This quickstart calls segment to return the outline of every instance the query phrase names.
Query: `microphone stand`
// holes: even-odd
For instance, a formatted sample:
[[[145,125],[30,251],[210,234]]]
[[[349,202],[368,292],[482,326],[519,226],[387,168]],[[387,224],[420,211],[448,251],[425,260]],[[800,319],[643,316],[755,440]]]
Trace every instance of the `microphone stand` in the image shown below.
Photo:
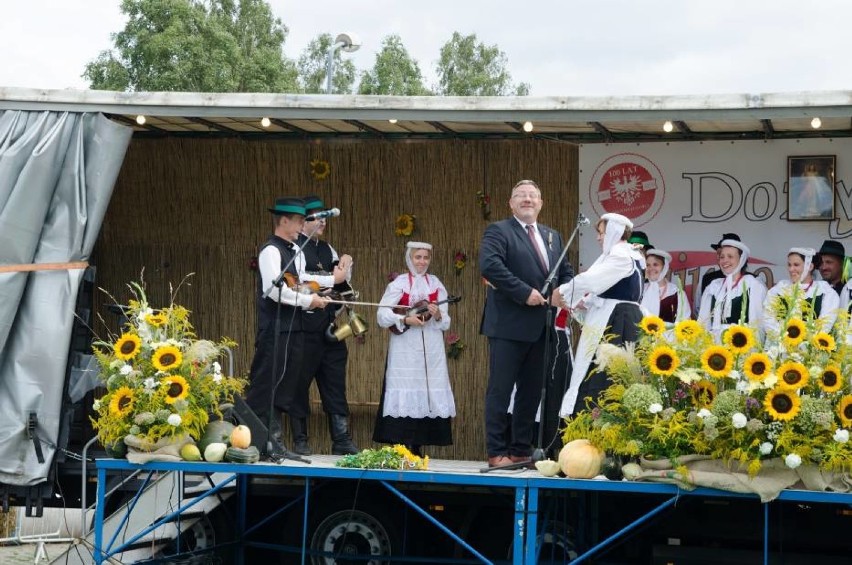
[[[545,337],[541,381],[540,420],[538,429],[537,442],[530,459],[523,460],[509,464],[492,467],[481,468],[479,472],[484,473],[497,470],[511,470],[527,468],[531,464],[545,459],[543,446],[545,423],[547,419],[546,401],[547,397],[547,381],[548,370],[552,365],[550,358],[551,354],[553,323],[553,308],[549,302],[552,286],[567,253],[581,226],[590,224],[588,220],[581,212],[578,216],[577,224],[547,278],[540,292],[547,302],[544,307],[547,309],[545,331]],[[573,357],[571,345],[569,343],[569,351],[571,364],[573,368]]]
[[[276,309],[275,330],[273,338],[272,367],[272,374],[273,384],[267,416],[265,451],[264,455],[274,462],[279,462],[286,459],[307,463],[311,463],[311,461],[289,450],[280,442],[273,437],[272,430],[275,414],[275,397],[277,389],[283,379],[287,361],[285,356],[285,366],[279,378],[277,365],[278,361],[279,339],[281,324],[281,311],[282,305],[281,298],[283,290],[284,278],[286,272],[293,264],[311,238],[318,227],[317,225],[312,233],[307,235],[305,240],[285,265],[270,287],[263,294],[264,299],[268,298],[277,286],[278,292],[278,297]],[[278,427],[281,428],[281,422],[278,422]],[[298,314],[298,310],[294,315]]]

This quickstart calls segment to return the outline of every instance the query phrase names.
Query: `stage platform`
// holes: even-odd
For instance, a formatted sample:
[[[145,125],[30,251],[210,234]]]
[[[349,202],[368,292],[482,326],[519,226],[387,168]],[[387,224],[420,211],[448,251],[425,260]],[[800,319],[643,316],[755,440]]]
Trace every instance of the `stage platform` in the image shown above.
[[[421,471],[345,469],[334,466],[339,457],[318,455],[309,457],[310,463],[286,460],[278,464],[268,463],[244,464],[196,462],[160,462],[138,465],[117,459],[98,459],[98,502],[95,523],[95,563],[101,563],[124,550],[147,532],[116,545],[115,539],[105,541],[103,532],[106,483],[108,474],[140,471],[149,478],[168,473],[207,477],[210,486],[198,497],[186,500],[170,514],[151,524],[152,529],[188,510],[200,499],[226,489],[236,489],[237,505],[237,539],[249,544],[254,526],[247,523],[247,515],[252,512],[249,487],[257,482],[283,480],[300,485],[305,495],[296,503],[304,505],[304,517],[308,516],[312,488],[325,480],[352,481],[353,486],[364,481],[383,486],[389,500],[399,499],[453,539],[467,552],[467,560],[449,561],[456,562],[494,563],[414,502],[404,491],[414,485],[464,490],[479,487],[484,492],[507,492],[512,495],[514,516],[510,562],[516,564],[533,564],[539,561],[540,532],[547,528],[540,514],[540,504],[549,497],[575,492],[606,493],[644,495],[653,501],[650,508],[628,524],[574,557],[570,563],[582,563],[600,554],[604,549],[687,497],[748,500],[763,517],[762,531],[764,564],[770,563],[770,508],[783,501],[806,504],[852,505],[852,494],[844,494],[796,490],[784,490],[774,503],[761,504],[757,496],[704,488],[685,490],[669,484],[600,479],[582,480],[542,476],[535,470],[505,470],[482,472],[486,462],[471,461],[429,460],[429,470]],[[303,531],[302,562],[306,558]],[[236,562],[242,563],[242,551],[238,551]],[[406,562],[406,558],[394,558],[393,562]],[[307,518],[302,525],[307,530]]]

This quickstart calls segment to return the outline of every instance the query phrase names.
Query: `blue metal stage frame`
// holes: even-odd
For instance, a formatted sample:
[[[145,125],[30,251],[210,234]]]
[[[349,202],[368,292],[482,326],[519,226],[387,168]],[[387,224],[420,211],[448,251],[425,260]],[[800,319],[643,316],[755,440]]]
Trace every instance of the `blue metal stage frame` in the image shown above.
[[[759,503],[757,496],[705,488],[688,491],[671,484],[621,481],[547,478],[531,473],[513,474],[490,473],[486,474],[413,471],[349,469],[308,465],[245,464],[194,462],[159,462],[137,465],[118,459],[101,459],[96,462],[98,476],[94,558],[97,565],[110,557],[124,552],[140,539],[158,527],[171,521],[207,496],[213,495],[234,482],[238,491],[237,520],[237,540],[242,541],[249,532],[246,528],[246,506],[248,487],[251,476],[276,476],[305,479],[304,516],[308,516],[311,485],[311,479],[342,479],[376,481],[466,549],[482,563],[492,563],[464,540],[422,509],[395,487],[394,483],[413,483],[489,487],[514,489],[513,564],[530,565],[537,563],[538,551],[537,542],[539,502],[543,491],[584,491],[606,493],[629,493],[658,495],[665,498],[660,504],[575,558],[571,563],[583,563],[614,542],[677,502],[680,497],[750,498]],[[154,474],[168,472],[199,474],[227,474],[227,478],[184,504],[123,543],[116,543],[117,532],[106,544],[104,538],[104,512],[107,472],[147,471],[148,477],[127,509],[128,516],[143,488]],[[781,501],[852,505],[852,494],[794,490],[784,490],[776,500]],[[763,564],[769,564],[769,513],[771,502],[763,505]],[[302,535],[302,563],[306,563],[307,518]],[[273,514],[251,528],[252,532],[274,517]],[[237,563],[243,564],[243,553],[240,549],[237,553]],[[292,504],[280,509],[279,513],[289,508]]]

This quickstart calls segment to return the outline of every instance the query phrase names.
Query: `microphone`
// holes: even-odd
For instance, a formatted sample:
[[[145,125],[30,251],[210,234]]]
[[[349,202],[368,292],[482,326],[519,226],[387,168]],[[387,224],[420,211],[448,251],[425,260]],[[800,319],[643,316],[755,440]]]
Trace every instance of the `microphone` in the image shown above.
[[[590,225],[590,220],[581,213],[579,213],[578,216],[578,225]]]
[[[339,216],[341,212],[338,208],[334,208],[319,212],[306,216],[305,221],[313,221],[326,218]]]

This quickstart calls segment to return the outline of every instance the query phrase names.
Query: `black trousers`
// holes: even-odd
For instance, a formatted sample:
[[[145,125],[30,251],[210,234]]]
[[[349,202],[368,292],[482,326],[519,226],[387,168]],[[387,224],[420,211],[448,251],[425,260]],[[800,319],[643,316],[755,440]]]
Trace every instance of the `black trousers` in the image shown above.
[[[255,352],[250,371],[250,383],[245,402],[258,416],[267,416],[271,404],[274,409],[289,413],[293,409],[298,391],[302,388],[301,383],[305,333],[300,331],[281,331],[277,336],[277,361],[273,369],[273,353],[275,349],[275,328],[274,326],[258,331],[255,344]]]
[[[348,350],[345,342],[331,342],[326,339],[324,333],[316,332],[304,332],[304,358],[302,366],[302,377],[300,381],[301,388],[298,392],[291,414],[295,416],[304,417],[310,415],[309,392],[311,383],[315,380],[321,398],[323,409],[327,414],[349,415],[349,410],[346,395],[346,368],[348,356]]]
[[[535,416],[541,398],[542,372],[545,333],[542,328],[541,334],[535,342],[526,342],[490,337],[489,342],[489,378],[486,392],[485,415],[486,450],[489,457],[508,454],[528,457],[531,453]],[[507,412],[513,388],[516,387],[514,406],[511,421],[511,437],[507,441],[506,426]]]

